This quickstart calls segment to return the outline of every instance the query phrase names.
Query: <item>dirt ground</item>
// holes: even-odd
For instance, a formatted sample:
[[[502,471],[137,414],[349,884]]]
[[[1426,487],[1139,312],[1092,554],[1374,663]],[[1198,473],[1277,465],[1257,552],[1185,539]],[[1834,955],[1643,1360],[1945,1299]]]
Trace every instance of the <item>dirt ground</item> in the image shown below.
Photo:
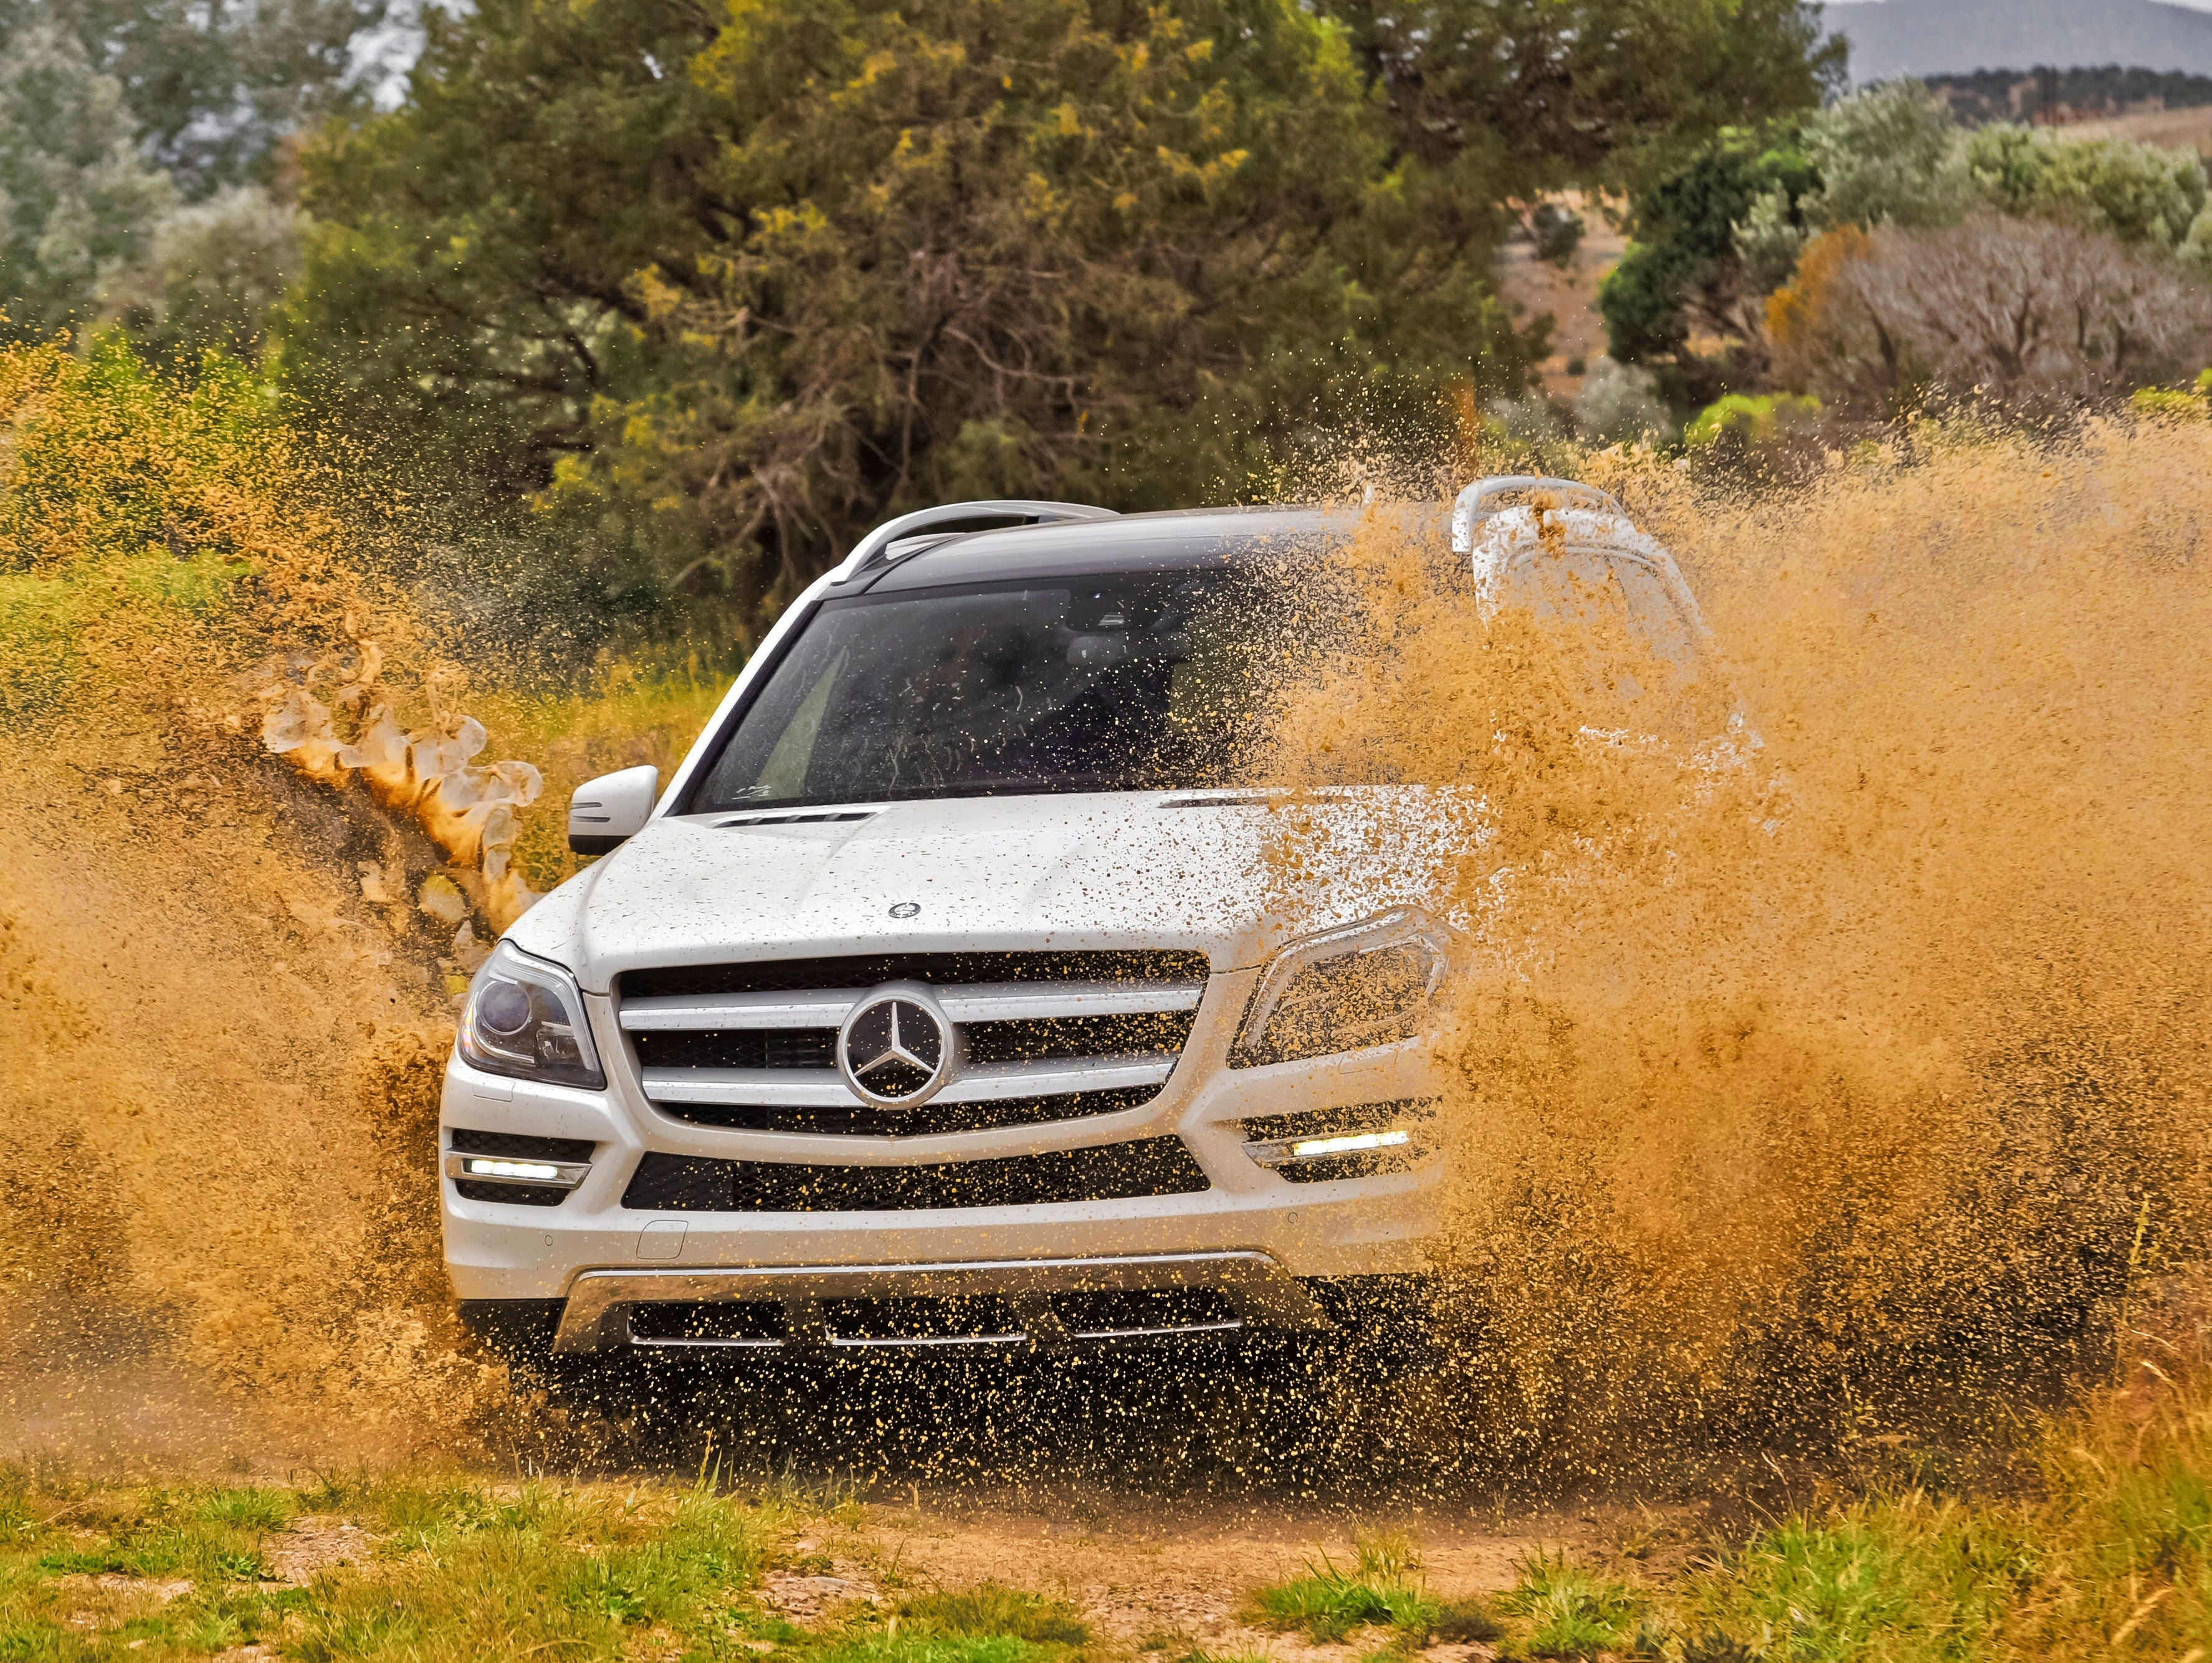
[[[2212,156],[2212,106],[2136,113],[2071,124],[2063,130],[2065,137],[2081,138],[2106,137],[2124,138],[2130,142],[2173,149],[2194,149]]]
[[[994,1581],[1067,1599],[1104,1640],[1121,1648],[1240,1656],[1262,1653],[1279,1663],[1320,1663],[1358,1653],[1360,1642],[1319,1646],[1242,1624],[1237,1615],[1255,1587],[1292,1576],[1325,1556],[1346,1567],[1352,1562],[1354,1532],[1402,1533],[1417,1545],[1430,1590],[1444,1599],[1492,1593],[1513,1585],[1526,1558],[1565,1547],[1583,1563],[1632,1580],[1668,1575],[1692,1557],[1700,1533],[1693,1510],[1618,1505],[1498,1518],[1348,1519],[1322,1513],[1193,1507],[1114,1514],[1055,1502],[1032,1506],[969,1505],[869,1509],[856,1524],[824,1521],[799,1540],[799,1568],[770,1574],[764,1595],[796,1621],[813,1620],[846,1599],[879,1599],[899,1591]],[[1445,1647],[1425,1654],[1441,1662],[1483,1649]]]
[[[1545,391],[1553,398],[1570,398],[1580,389],[1585,375],[1571,373],[1568,366],[1578,361],[1587,368],[1607,353],[1607,332],[1596,307],[1597,288],[1623,254],[1628,238],[1601,201],[1569,191],[1562,196],[1563,203],[1583,217],[1585,231],[1571,264],[1565,268],[1537,258],[1533,241],[1523,236],[1509,240],[1499,254],[1497,275],[1499,293],[1520,325],[1548,313],[1553,319],[1550,354],[1539,367]]]

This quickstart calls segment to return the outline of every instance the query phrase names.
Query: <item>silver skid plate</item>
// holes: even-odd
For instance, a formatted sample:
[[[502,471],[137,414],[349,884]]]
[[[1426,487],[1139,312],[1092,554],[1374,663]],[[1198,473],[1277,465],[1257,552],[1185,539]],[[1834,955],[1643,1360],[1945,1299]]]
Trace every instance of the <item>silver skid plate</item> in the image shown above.
[[[986,1343],[1054,1344],[1074,1339],[1051,1311],[1049,1297],[1055,1293],[1208,1290],[1218,1292],[1237,1314],[1237,1322],[1211,1326],[1319,1331],[1331,1326],[1303,1284],[1264,1253],[1234,1251],[1154,1256],[867,1265],[601,1271],[582,1272],[572,1284],[553,1349],[561,1353],[613,1350],[629,1342],[629,1309],[639,1304],[775,1302],[783,1308],[787,1338],[704,1343],[756,1347],[933,1343],[927,1339],[841,1341],[828,1332],[819,1313],[823,1301],[1000,1296],[1022,1315],[1022,1330],[982,1337]]]

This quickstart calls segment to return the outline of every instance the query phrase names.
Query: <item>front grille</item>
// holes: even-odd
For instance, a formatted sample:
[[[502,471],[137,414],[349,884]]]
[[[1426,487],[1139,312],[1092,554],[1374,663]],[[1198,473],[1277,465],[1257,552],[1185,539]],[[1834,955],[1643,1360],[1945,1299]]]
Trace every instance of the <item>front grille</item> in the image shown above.
[[[722,1029],[637,1033],[633,1040],[641,1068],[707,1068],[744,1069],[787,1068],[824,1070],[834,1068],[835,1029]]]
[[[996,1102],[946,1102],[935,1099],[911,1110],[878,1109],[856,1104],[821,1108],[776,1104],[663,1105],[663,1111],[692,1124],[737,1130],[842,1135],[909,1137],[1038,1124],[1095,1116],[1141,1106],[1158,1095],[1158,1086],[1145,1086]]]
[[[451,1127],[448,1132],[449,1148],[459,1153],[513,1159],[530,1159],[572,1162],[590,1161],[595,1145],[589,1140],[482,1132]]]
[[[664,1113],[694,1124],[734,1129],[896,1138],[1046,1123],[1119,1112],[1150,1102],[1164,1085],[1193,1029],[1208,968],[1203,953],[1176,951],[885,954],[654,968],[626,973],[617,980],[618,1019],[631,1043],[646,1096]],[[859,995],[890,980],[928,984],[961,1032],[963,1061],[957,1076],[927,1103],[908,1110],[867,1108],[846,1089],[836,1066],[836,1035]]]
[[[465,1199],[514,1205],[557,1206],[564,1201],[571,1192],[563,1187],[504,1181],[486,1181],[464,1179],[455,1180],[455,1191]]]
[[[1033,1155],[906,1166],[841,1166],[727,1160],[652,1152],[643,1157],[622,1199],[624,1208],[643,1211],[782,1212],[869,1212],[956,1209],[1144,1198],[1200,1193],[1210,1187],[1206,1174],[1179,1138],[1168,1137]]]
[[[1208,962],[1201,951],[1080,951],[1077,952],[1030,951],[895,954],[775,960],[705,966],[671,967],[625,972],[618,980],[618,992],[623,999],[668,995],[781,992],[817,988],[865,990],[890,980],[915,980],[935,986],[969,983],[1091,981],[1203,980]]]

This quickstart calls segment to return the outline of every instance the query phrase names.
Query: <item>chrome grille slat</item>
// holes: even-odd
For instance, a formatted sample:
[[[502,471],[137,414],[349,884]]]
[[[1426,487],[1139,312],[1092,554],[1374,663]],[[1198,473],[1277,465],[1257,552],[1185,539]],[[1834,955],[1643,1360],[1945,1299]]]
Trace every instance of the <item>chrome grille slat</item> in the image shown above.
[[[675,1032],[729,1029],[836,1029],[841,1025],[860,995],[851,992],[826,990],[819,992],[715,994],[659,996],[624,1001],[620,1009],[620,1026],[628,1032]]]
[[[1182,1012],[1197,1009],[1204,983],[1163,982],[1134,983],[1008,983],[952,985],[933,991],[947,1015],[956,1023],[1042,1020],[1095,1016]],[[624,1001],[619,1020],[626,1032],[656,1032],[724,1029],[807,1029],[839,1027],[863,992],[849,990],[653,996]]]
[[[646,1068],[641,1071],[646,1096],[658,1102],[711,1104],[767,1104],[792,1107],[865,1108],[835,1071],[798,1069]],[[978,1069],[953,1081],[932,1100],[942,1103],[976,1102],[1164,1083],[1172,1071],[1175,1058],[1140,1055],[996,1065]]]
[[[1182,949],[857,955],[635,968],[616,978],[616,1017],[643,1095],[672,1118],[738,1131],[775,1131],[878,1138],[934,1135],[1114,1114],[1148,1102],[1164,1088],[1196,1023],[1209,979],[1205,955]],[[836,1067],[836,1040],[848,1018],[879,987],[918,980],[959,1041],[955,1077],[915,1106],[861,1099]]]

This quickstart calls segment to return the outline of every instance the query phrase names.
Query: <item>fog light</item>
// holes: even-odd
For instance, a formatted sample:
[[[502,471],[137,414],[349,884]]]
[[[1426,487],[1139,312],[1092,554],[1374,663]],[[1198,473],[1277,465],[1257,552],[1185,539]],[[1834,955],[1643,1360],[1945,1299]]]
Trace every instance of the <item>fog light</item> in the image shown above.
[[[471,1157],[463,1162],[465,1173],[471,1176],[501,1178],[550,1182],[558,1180],[562,1169],[554,1163],[501,1160],[483,1157]]]
[[[1288,1153],[1292,1159],[1306,1159],[1353,1152],[1374,1150],[1407,1145],[1411,1140],[1410,1133],[1403,1129],[1299,1140],[1290,1144]]]

